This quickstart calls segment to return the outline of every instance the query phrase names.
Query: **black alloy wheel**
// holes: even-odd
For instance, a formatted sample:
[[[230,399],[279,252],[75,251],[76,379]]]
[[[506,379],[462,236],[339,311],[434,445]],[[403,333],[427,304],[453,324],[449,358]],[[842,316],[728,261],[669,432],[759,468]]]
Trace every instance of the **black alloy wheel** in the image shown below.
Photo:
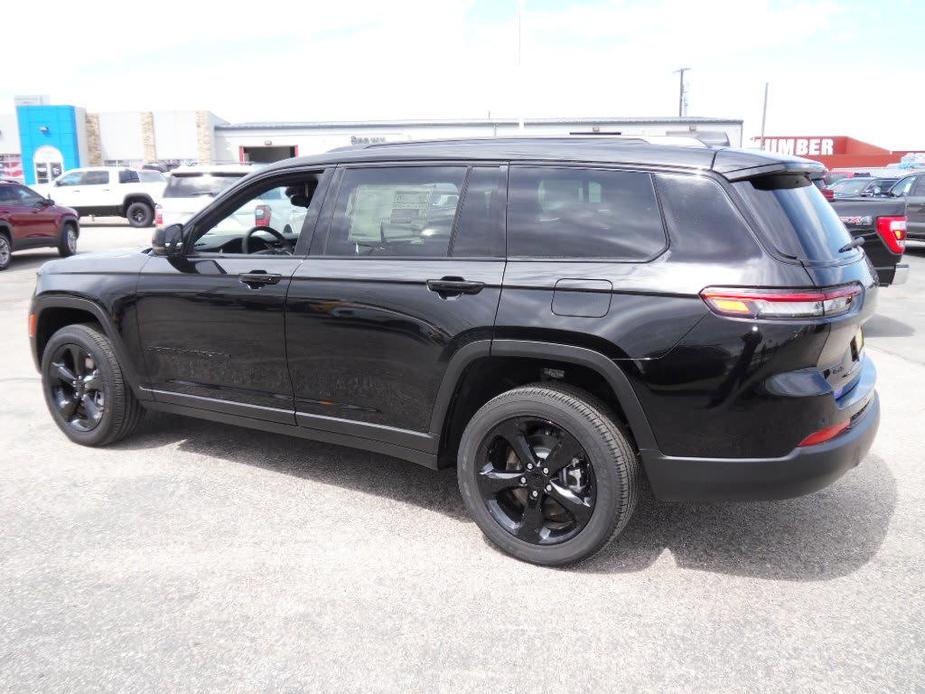
[[[501,422],[484,437],[479,447],[477,483],[481,499],[496,522],[512,535],[530,544],[551,545],[565,542],[579,533],[588,523],[594,510],[596,489],[593,465],[584,449],[572,434],[549,420],[532,417],[515,417]]]
[[[58,347],[52,355],[52,376],[47,385],[51,392],[51,399],[62,419],[70,427],[79,432],[89,432],[96,428],[102,419],[107,405],[104,382],[98,365],[92,354],[84,348],[75,344],[66,344]]]

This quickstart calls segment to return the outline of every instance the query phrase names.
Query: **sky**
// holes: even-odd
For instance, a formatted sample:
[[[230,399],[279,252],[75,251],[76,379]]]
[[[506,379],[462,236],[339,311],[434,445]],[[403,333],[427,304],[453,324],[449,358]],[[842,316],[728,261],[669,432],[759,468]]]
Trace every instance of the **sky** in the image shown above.
[[[848,135],[893,149],[925,149],[925,0],[710,1],[524,0],[519,69],[517,57],[517,0],[358,0],[240,3],[162,0],[144,4],[105,0],[31,3],[9,0],[4,5],[4,68],[0,82],[0,112],[12,112],[14,94],[47,94],[54,103],[69,103],[96,111],[205,109],[231,122],[263,120],[352,120],[475,117],[605,117],[677,115],[679,67],[689,67],[688,115],[743,119],[746,139],[759,134],[764,83],[770,83],[766,131],[767,135]]]

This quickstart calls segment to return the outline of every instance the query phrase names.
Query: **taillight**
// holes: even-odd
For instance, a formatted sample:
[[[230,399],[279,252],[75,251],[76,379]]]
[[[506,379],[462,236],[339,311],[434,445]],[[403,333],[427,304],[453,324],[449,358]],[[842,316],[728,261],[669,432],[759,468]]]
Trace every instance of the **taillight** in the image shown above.
[[[801,447],[819,444],[834,438],[849,428],[850,420],[848,420],[819,430],[808,436],[797,445]]]
[[[832,202],[835,198],[835,194],[833,190],[829,188],[822,188],[821,191],[825,199]]]
[[[906,236],[906,216],[886,216],[877,218],[876,231],[890,250],[894,253],[901,254],[904,252]]]
[[[700,296],[715,313],[726,316],[749,318],[799,318],[833,316],[847,313],[863,290],[860,285],[853,284],[828,289],[788,290],[709,287],[700,292]]]
[[[257,205],[255,211],[255,226],[262,227],[270,226],[271,214],[271,208],[267,205]]]
[[[159,204],[155,204],[155,218],[154,222],[156,226],[163,226],[163,219],[162,206]]]

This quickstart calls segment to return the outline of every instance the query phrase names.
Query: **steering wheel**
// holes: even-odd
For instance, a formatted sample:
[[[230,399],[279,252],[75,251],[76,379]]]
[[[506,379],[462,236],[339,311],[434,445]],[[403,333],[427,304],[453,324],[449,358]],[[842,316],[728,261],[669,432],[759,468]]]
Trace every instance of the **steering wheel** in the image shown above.
[[[255,254],[285,254],[292,255],[294,248],[293,243],[284,237],[281,233],[270,227],[264,226],[255,226],[248,231],[242,239],[242,254],[249,254],[249,241],[252,235],[258,232],[265,232],[274,237],[275,241],[270,243],[268,248],[256,252]]]

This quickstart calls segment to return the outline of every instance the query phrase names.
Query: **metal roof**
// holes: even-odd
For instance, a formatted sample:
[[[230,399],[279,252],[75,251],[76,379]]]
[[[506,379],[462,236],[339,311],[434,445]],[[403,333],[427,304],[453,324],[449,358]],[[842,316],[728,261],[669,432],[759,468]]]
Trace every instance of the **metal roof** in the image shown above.
[[[216,124],[215,130],[256,130],[305,129],[360,129],[440,126],[447,127],[466,127],[517,126],[519,122],[517,118],[493,118],[487,119],[475,118],[469,119],[459,119],[340,121],[305,121],[251,122]],[[604,117],[598,118],[583,117],[579,118],[529,118],[524,120],[524,124],[529,126],[562,125],[588,126],[639,125],[743,125],[742,119],[731,119],[700,117]]]

